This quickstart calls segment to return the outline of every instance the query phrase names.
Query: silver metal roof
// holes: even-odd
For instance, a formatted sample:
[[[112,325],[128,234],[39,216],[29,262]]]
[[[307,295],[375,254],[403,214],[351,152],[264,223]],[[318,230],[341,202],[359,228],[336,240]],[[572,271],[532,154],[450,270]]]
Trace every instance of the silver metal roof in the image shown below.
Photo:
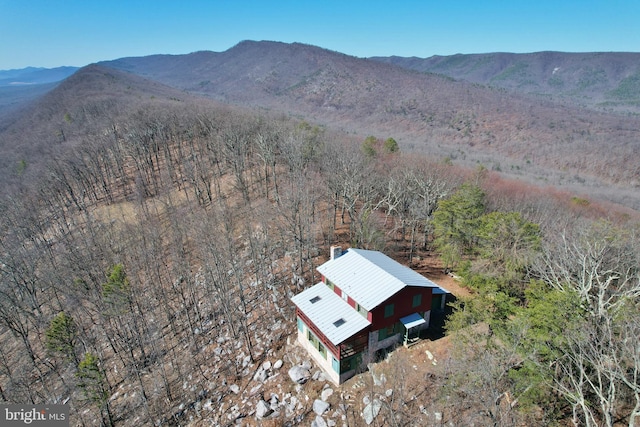
[[[352,307],[332,290],[328,288],[325,284],[321,282],[307,289],[291,298],[294,303],[334,345],[338,345],[370,325],[370,322],[361,315]]]
[[[360,305],[369,311],[381,304],[406,286],[412,286],[438,288],[436,284],[418,273],[392,259],[381,252],[361,249],[349,248],[342,256],[328,261],[317,268],[321,274],[336,285]]]
[[[400,318],[400,322],[404,325],[406,329],[410,329],[415,327],[426,323],[425,319],[418,313],[413,313],[413,314]]]

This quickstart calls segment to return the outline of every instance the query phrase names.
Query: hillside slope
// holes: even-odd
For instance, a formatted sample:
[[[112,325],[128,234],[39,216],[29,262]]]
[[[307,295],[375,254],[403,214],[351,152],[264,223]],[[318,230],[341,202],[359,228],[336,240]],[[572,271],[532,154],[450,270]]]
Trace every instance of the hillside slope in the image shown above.
[[[369,134],[396,138],[403,149],[413,149],[471,164],[478,162],[497,169],[530,174],[553,183],[614,184],[634,189],[640,181],[640,167],[632,159],[640,147],[640,119],[566,106],[533,97],[509,93],[501,89],[489,88],[439,75],[421,73],[377,61],[356,58],[309,45],[245,41],[224,52],[199,52],[187,55],[165,55],[137,58],[125,58],[100,64],[138,74],[177,88],[230,103],[277,110],[365,136]],[[551,170],[562,172],[562,177],[555,176]]]
[[[7,191],[12,184],[21,181],[33,174],[42,173],[41,166],[54,155],[73,149],[80,145],[88,144],[96,138],[101,137],[119,123],[125,122],[136,112],[148,110],[162,110],[170,106],[179,106],[185,101],[196,102],[195,97],[154,81],[150,81],[135,75],[96,65],[91,65],[81,69],[45,94],[34,100],[27,106],[5,118],[5,124],[0,130],[0,177],[5,185],[3,190]]]
[[[640,53],[605,52],[589,53],[537,52],[524,54],[507,53],[461,54],[449,56],[433,56],[428,58],[406,57],[376,57],[371,59],[400,66],[404,68],[424,72],[442,74],[453,78],[570,103],[600,110],[640,112]]]

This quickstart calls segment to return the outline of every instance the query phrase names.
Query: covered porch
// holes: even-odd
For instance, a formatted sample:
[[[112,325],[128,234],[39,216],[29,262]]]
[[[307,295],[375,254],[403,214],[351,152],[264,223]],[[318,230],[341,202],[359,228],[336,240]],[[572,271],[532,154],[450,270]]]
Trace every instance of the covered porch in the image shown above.
[[[427,322],[419,313],[414,313],[399,319],[403,325],[405,329],[403,340],[403,345],[406,347],[410,347],[420,341],[420,331],[423,329]]]

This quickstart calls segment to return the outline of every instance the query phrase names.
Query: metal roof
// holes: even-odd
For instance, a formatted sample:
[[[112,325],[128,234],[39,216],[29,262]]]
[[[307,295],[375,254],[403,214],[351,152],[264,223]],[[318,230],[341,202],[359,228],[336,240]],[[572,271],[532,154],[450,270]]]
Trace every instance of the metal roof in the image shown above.
[[[438,288],[436,284],[418,273],[392,259],[381,252],[361,249],[350,248],[339,257],[328,261],[317,268],[322,275],[332,282],[365,309],[369,311],[376,307],[405,287],[410,286]]]
[[[400,318],[400,322],[404,325],[406,329],[410,329],[415,327],[426,323],[425,319],[418,313],[413,313],[413,314]]]
[[[338,345],[370,325],[370,322],[366,319],[345,301],[323,283],[321,282],[290,298],[292,301],[334,345]]]

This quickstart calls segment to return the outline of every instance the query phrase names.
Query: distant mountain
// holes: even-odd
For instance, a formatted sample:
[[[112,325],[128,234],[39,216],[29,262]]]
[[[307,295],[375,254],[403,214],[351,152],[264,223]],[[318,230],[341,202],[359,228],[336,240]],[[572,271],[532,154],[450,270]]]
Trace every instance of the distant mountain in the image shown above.
[[[370,59],[382,62],[389,63],[420,72],[437,73],[461,80],[572,103],[586,107],[613,110],[640,112],[640,53],[618,53],[612,52],[594,53],[537,52],[524,54],[504,53],[470,54],[460,54],[449,56],[433,56],[428,58],[406,57],[375,57]]]
[[[77,67],[64,66],[66,67],[48,68],[41,68],[29,67],[21,69],[9,70],[0,70],[0,87],[11,86],[33,85],[57,82],[63,80],[73,74],[79,68]]]
[[[55,87],[61,81],[73,74],[79,68],[75,67],[42,68],[28,67],[28,68],[13,70],[0,70],[0,116],[6,113],[21,107],[26,103],[43,95]]]
[[[555,185],[588,187],[591,193],[640,208],[640,164],[635,160],[640,148],[640,118],[636,115],[624,115],[586,109],[551,101],[548,97],[521,93],[459,80],[439,74],[421,72],[381,61],[354,57],[306,44],[244,41],[224,52],[198,52],[186,55],[157,55],[102,62],[78,71],[43,98],[37,111],[22,116],[22,126],[12,127],[13,139],[44,131],[44,137],[31,138],[47,149],[46,141],[74,134],[81,135],[88,127],[126,119],[133,105],[155,105],[159,102],[180,102],[200,95],[229,104],[281,113],[361,136],[394,137],[404,151],[414,150],[428,153],[432,156],[475,167],[480,165],[531,180]]]
[[[640,165],[634,160],[636,152],[640,152],[640,120],[636,117],[624,117],[564,106],[540,98],[509,93],[501,89],[489,88],[431,73],[423,73],[379,61],[357,58],[309,45],[245,41],[224,52],[199,52],[186,55],[158,55],[103,62],[102,65],[128,71],[189,92],[207,96],[229,103],[273,109],[352,132],[397,137],[402,147],[417,149],[467,162],[480,162],[496,168],[520,171],[536,166],[566,171],[570,180],[584,181],[592,177],[626,185],[640,185]]]
[[[27,172],[40,171],[38,164],[45,162],[54,155],[63,153],[101,138],[116,126],[123,126],[133,115],[143,113],[151,114],[172,109],[184,109],[185,104],[193,104],[199,102],[197,98],[184,92],[132,74],[96,65],[90,65],[80,69],[47,93],[20,110],[9,115],[0,125],[0,181],[6,186],[14,180],[25,178],[15,176],[16,165],[22,162],[28,165]]]

